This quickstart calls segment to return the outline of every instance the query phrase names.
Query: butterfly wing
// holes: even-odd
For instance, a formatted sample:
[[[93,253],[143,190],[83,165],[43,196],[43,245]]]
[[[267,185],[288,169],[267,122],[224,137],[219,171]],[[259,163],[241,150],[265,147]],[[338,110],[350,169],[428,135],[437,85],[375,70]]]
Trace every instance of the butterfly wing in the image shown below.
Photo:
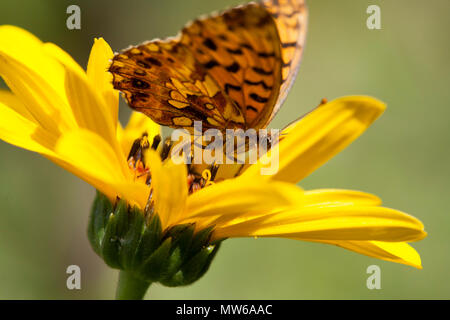
[[[308,14],[306,5],[304,0],[266,0],[261,3],[272,16],[276,24],[280,41],[282,60],[282,80],[279,97],[273,109],[272,114],[269,120],[270,121],[284,102],[291,87],[296,77],[300,64],[306,38]]]
[[[115,55],[109,71],[114,75],[113,82],[115,88],[121,90],[130,107],[147,115],[159,124],[177,128],[183,127],[191,130],[194,121],[202,121],[202,125],[205,130],[209,127],[224,127],[231,125],[242,128],[244,121],[243,117],[230,100],[221,90],[204,68],[196,61],[189,49],[184,46],[176,39],[163,41],[157,40],[145,43],[124,51],[120,54]]]
[[[244,116],[246,128],[257,128],[262,126],[270,115],[271,111],[277,100],[281,81],[281,49],[275,22],[270,13],[260,4],[250,3],[246,5],[234,8],[217,15],[195,20],[182,30],[181,42],[192,50],[194,57],[206,68],[208,72],[220,87],[231,99]]]
[[[299,63],[304,35],[305,12],[302,0],[267,0],[260,4],[252,3],[232,9],[216,15],[198,19],[186,26],[178,37],[163,41],[156,40],[128,49],[114,57],[110,70],[114,77],[114,87],[122,91],[130,107],[147,115],[159,124],[174,127],[191,128],[194,121],[202,121],[203,129],[216,128],[224,130],[228,128],[264,128],[281,105],[294,78]]]

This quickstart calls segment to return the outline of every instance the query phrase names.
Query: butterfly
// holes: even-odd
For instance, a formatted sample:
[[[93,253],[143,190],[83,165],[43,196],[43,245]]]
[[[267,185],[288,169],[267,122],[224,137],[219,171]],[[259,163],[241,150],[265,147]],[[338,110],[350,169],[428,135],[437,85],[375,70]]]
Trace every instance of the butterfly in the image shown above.
[[[185,26],[177,36],[163,40],[153,40],[129,48],[115,55],[109,69],[113,76],[114,89],[120,90],[131,108],[148,116],[158,124],[175,128],[184,128],[192,132],[194,121],[202,121],[202,131],[213,128],[223,131],[227,129],[256,129],[265,128],[283,104],[296,76],[302,55],[306,35],[307,9],[303,0],[266,0],[258,3],[253,2],[233,8],[217,14],[197,19]]]

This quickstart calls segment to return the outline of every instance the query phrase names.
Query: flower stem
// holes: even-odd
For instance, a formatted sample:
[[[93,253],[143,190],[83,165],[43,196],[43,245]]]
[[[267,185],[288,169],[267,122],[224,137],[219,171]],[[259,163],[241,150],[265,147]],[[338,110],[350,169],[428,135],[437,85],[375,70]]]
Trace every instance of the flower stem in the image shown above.
[[[121,270],[119,274],[119,279],[116,291],[116,300],[142,300],[147,290],[151,283],[137,278],[131,273],[123,270]]]

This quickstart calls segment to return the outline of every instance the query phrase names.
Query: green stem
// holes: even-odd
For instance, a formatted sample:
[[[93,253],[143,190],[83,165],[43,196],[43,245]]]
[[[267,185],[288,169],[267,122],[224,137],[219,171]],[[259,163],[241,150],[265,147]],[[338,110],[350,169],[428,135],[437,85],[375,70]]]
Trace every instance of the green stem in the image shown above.
[[[127,271],[121,270],[119,274],[119,279],[116,291],[116,300],[142,300],[147,290],[151,283],[135,278],[134,275]]]

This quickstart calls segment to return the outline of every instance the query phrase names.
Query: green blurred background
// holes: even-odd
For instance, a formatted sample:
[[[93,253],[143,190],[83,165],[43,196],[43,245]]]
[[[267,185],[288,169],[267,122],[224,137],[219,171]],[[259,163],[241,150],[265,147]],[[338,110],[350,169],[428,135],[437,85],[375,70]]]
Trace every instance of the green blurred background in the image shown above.
[[[329,99],[350,94],[368,94],[388,103],[388,110],[360,139],[301,183],[305,189],[328,187],[362,190],[379,195],[386,205],[412,214],[423,221],[430,236],[413,246],[421,253],[424,269],[420,270],[363,256],[336,247],[279,239],[235,239],[226,241],[207,275],[192,286],[181,288],[166,288],[159,285],[152,286],[147,297],[157,299],[450,299],[450,293],[450,245],[448,201],[450,186],[449,117],[449,21],[450,2],[446,0],[421,1],[401,0],[392,1],[369,0],[309,0],[310,21],[306,49],[299,75],[286,102],[272,123],[272,127],[282,127],[315,106],[325,97]],[[110,269],[94,254],[87,241],[86,232],[89,209],[95,193],[92,187],[40,156],[0,142],[0,299],[113,299],[118,271]],[[122,1],[0,0],[0,24],[13,24],[27,29],[43,40],[56,43],[75,57],[81,65],[85,67],[94,37],[104,37],[115,51],[154,38],[175,35],[184,23],[201,14],[239,4],[240,0],[167,0],[163,1],[133,0]],[[69,291],[66,287],[66,267],[73,264],[80,266],[82,273],[82,290]],[[367,30],[366,25],[366,7],[377,3],[381,8],[382,30]],[[82,13],[81,30],[66,29],[66,8],[71,4],[79,4]],[[381,290],[367,290],[366,285],[366,268],[373,263],[381,267]],[[125,122],[129,114],[128,107],[121,101],[121,120]]]

